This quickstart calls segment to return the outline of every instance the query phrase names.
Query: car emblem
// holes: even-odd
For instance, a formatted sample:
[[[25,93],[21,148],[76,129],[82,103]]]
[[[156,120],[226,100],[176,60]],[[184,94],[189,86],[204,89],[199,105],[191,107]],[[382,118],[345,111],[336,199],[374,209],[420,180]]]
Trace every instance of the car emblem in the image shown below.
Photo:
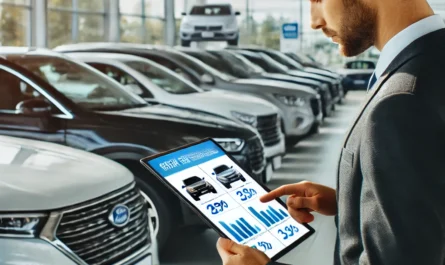
[[[114,207],[108,217],[108,218],[111,223],[112,224],[117,227],[122,227],[126,225],[130,220],[130,211],[128,207],[124,205],[120,204],[115,206]]]

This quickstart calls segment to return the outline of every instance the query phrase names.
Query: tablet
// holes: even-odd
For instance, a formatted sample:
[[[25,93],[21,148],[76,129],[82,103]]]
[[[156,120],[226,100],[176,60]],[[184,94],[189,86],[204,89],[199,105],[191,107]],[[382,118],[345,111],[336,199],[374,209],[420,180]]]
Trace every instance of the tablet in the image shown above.
[[[258,183],[240,167],[238,163],[215,142],[211,139],[206,139],[199,142],[166,152],[145,158],[141,160],[142,164],[156,176],[187,204],[210,226],[218,232],[220,236],[228,238],[240,244],[246,245],[264,252],[271,260],[276,260],[302,242],[314,233],[314,229],[308,225],[298,223],[289,215],[285,204],[279,199],[266,203],[260,202],[259,198],[270,191]]]

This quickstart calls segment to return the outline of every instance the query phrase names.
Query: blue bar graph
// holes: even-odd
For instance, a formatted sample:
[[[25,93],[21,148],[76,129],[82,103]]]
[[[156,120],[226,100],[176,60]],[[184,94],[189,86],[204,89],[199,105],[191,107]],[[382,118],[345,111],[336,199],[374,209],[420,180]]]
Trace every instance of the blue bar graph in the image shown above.
[[[248,207],[248,208],[256,218],[258,218],[262,223],[268,227],[272,226],[272,225],[281,221],[287,217],[289,217],[287,213],[281,209],[278,211],[272,207],[268,205],[268,209],[264,211],[259,211],[259,212],[252,207]]]
[[[236,220],[234,224],[228,224],[222,221],[218,222],[239,242],[243,242],[242,241],[251,237],[256,234],[257,234],[262,230],[257,226],[254,227],[248,223],[244,218],[239,218],[241,219]]]

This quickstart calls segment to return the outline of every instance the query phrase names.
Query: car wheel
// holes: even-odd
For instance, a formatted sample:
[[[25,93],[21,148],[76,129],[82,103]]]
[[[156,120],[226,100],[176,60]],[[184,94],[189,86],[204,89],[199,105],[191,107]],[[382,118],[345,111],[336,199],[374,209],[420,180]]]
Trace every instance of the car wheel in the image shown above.
[[[295,147],[302,139],[303,138],[298,136],[294,136],[292,137],[286,137],[285,142],[286,148],[289,149]]]
[[[231,185],[229,184],[224,184],[224,186],[228,189],[232,188],[231,187]]]
[[[162,199],[158,192],[140,179],[136,178],[136,182],[140,190],[142,195],[148,203],[148,211],[150,215],[150,220],[153,224],[154,234],[157,238],[159,249],[161,249],[165,244],[171,233],[175,228],[174,221],[174,217],[169,209],[173,209],[174,205],[170,205],[170,200]]]
[[[181,46],[184,47],[190,47],[191,41],[185,40],[181,40]]]
[[[213,187],[212,186],[211,191],[212,193],[216,194],[217,192],[215,188]]]
[[[245,182],[247,180],[243,177],[239,178],[241,179],[241,181]]]
[[[238,46],[239,40],[239,38],[237,38],[233,40],[229,40],[227,41],[228,45],[233,46]]]

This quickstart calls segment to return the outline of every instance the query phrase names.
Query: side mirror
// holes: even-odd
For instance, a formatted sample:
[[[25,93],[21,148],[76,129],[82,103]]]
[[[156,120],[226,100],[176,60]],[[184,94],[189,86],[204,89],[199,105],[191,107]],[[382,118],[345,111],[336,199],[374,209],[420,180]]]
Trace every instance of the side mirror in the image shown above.
[[[201,82],[205,83],[206,84],[214,84],[215,82],[214,78],[211,75],[207,74],[203,74],[201,77]]]
[[[215,175],[214,171],[212,174],[213,175]]]
[[[205,180],[204,176],[202,179],[203,180]]]
[[[232,168],[233,168],[233,166],[229,167]]]
[[[187,15],[186,12],[182,12],[181,14],[182,16],[186,16]]]
[[[38,98],[34,98],[36,99],[32,99],[26,100],[21,102],[16,105],[16,113],[21,114],[39,117],[47,117],[51,115],[51,105],[44,99]]]
[[[182,188],[183,189],[187,186],[183,185]]]
[[[238,11],[236,11],[235,14],[237,16],[241,15],[242,14]]]
[[[127,90],[128,91],[132,93],[137,95],[141,95],[143,94],[143,90],[136,84],[128,84],[124,86]]]

